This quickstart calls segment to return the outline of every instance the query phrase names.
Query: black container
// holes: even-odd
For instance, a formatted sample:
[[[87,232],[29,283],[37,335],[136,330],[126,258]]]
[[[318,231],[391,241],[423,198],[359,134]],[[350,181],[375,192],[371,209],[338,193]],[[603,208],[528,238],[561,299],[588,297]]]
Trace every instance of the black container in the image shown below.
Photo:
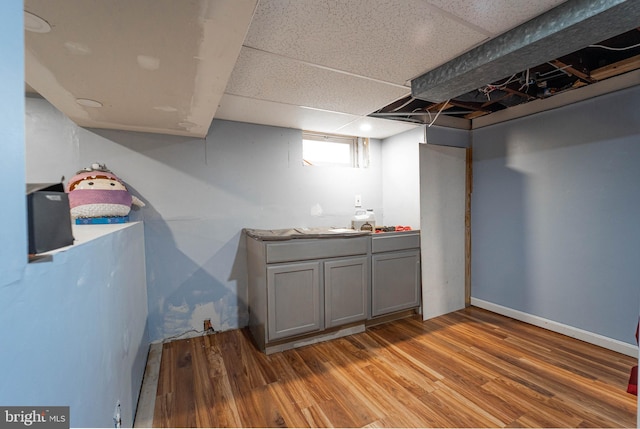
[[[37,254],[73,244],[73,239],[68,196],[64,191],[63,183],[51,184],[41,184],[27,184],[26,192],[27,196],[28,235],[29,239],[28,248],[29,254]]]

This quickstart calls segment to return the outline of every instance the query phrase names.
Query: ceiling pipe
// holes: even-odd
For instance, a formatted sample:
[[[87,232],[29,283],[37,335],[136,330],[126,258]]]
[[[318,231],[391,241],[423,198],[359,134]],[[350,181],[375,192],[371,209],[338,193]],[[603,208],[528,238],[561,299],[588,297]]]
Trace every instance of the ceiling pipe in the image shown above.
[[[560,57],[628,31],[640,26],[640,0],[568,0],[568,1],[529,21],[418,77],[411,81],[412,97],[432,102],[442,102],[548,61]]]

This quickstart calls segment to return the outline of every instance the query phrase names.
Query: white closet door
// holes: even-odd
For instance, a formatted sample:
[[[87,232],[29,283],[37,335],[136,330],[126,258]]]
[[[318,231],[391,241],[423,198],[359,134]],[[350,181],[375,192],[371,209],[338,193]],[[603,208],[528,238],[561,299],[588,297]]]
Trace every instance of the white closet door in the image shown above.
[[[422,144],[420,148],[421,255],[422,261],[422,303],[423,319],[427,319],[464,308],[465,304],[465,164],[466,151],[462,148]]]

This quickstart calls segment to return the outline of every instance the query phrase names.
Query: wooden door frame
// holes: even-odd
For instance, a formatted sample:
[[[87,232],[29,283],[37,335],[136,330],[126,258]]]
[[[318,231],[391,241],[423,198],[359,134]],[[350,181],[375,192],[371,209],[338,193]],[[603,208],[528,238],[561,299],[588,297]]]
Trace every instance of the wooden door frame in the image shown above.
[[[466,178],[465,201],[465,305],[466,307],[470,306],[471,296],[471,245],[471,200],[473,184],[473,167],[472,163],[473,159],[472,152],[472,148],[466,148]]]

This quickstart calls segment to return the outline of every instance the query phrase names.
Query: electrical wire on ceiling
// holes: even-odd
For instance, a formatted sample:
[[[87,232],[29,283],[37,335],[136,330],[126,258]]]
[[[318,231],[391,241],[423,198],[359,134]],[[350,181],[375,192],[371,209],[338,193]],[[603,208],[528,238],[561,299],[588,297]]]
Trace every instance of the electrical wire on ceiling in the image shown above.
[[[598,48],[605,49],[613,51],[622,51],[640,47],[640,43],[626,47],[622,47],[618,48],[595,44],[594,45],[590,45],[587,47],[594,48]]]
[[[428,125],[428,127],[430,127],[434,124],[438,117],[448,104],[450,100],[449,98],[447,101],[443,103],[443,104],[439,110],[436,115],[433,119]],[[430,117],[430,114],[429,115]]]
[[[506,82],[498,85],[488,84],[478,90],[487,97],[487,101],[491,101],[491,92],[505,88],[510,83],[511,83],[518,74],[518,72],[509,78]],[[556,77],[558,71],[567,75],[570,76],[572,75],[563,69],[572,67],[570,64],[563,67],[559,67],[551,62],[546,62],[555,68],[550,72],[537,75],[548,79],[546,80]],[[613,47],[597,44],[589,45],[590,48],[599,48],[614,51],[623,51],[640,47],[640,43],[624,47]],[[526,90],[532,82],[530,78],[530,71],[528,68],[523,74],[524,82],[518,91]]]
[[[431,112],[427,109],[429,108],[426,108],[424,109],[429,117],[429,121],[431,124],[432,119]],[[422,108],[418,108],[413,111],[414,112],[418,110],[422,110]]]
[[[564,69],[567,69],[573,67],[573,65],[566,65],[562,67],[560,67],[557,65],[550,62],[546,63],[554,67],[554,70],[550,71],[546,73],[542,73],[537,76],[542,77],[547,77],[547,79],[549,79],[553,78],[562,74],[564,74],[567,76],[571,77],[571,73],[568,72]],[[562,72],[559,74],[553,74],[557,72],[559,72],[557,71]]]
[[[409,97],[409,98],[406,102],[399,106],[391,110],[391,112],[395,112],[403,108],[415,100],[413,97]],[[414,111],[415,113],[415,110]]]
[[[530,69],[527,69],[526,71],[526,75],[524,79],[524,83],[520,86],[519,91],[523,91],[524,88],[525,92],[529,87],[530,79]]]
[[[506,87],[509,83],[511,83],[518,74],[519,73],[515,73],[505,82],[501,84],[497,85],[490,84],[486,85],[478,90],[484,94],[487,98],[488,102],[489,101],[491,100],[490,93],[496,90],[502,89]]]
[[[428,109],[426,111],[429,116],[430,120],[430,123],[425,126],[424,129],[424,142],[420,142],[426,144],[428,143],[427,136],[427,130],[435,123],[439,116],[442,112],[448,105],[451,99],[448,99],[448,100],[444,102],[439,110],[433,119],[432,121],[431,118],[431,114]]]
[[[445,103],[431,102],[409,95],[370,115],[425,125],[425,141],[428,128],[435,124],[441,115],[472,120],[480,116],[492,113],[534,100],[546,98],[552,95],[591,84],[597,80],[590,78],[591,69],[612,63],[611,70],[618,63],[638,53],[640,46],[638,33],[635,29],[622,37],[586,46],[570,55],[538,64],[534,67],[526,68],[510,76],[484,85],[469,92],[452,97]],[[454,106],[448,105],[454,99]]]

